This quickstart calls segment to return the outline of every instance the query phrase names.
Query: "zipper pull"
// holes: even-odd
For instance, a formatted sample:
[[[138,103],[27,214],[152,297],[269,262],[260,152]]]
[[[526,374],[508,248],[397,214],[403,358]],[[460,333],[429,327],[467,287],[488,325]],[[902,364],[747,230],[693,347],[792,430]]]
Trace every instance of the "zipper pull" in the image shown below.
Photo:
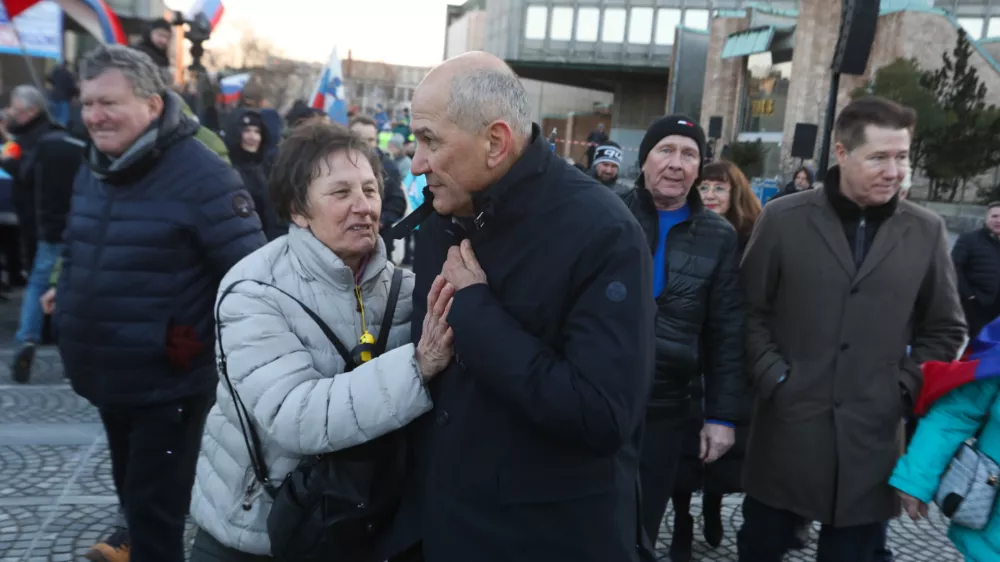
[[[255,483],[251,482],[248,486],[245,495],[244,501],[242,507],[244,511],[250,511],[252,508],[252,504],[251,500],[253,492],[255,487]]]

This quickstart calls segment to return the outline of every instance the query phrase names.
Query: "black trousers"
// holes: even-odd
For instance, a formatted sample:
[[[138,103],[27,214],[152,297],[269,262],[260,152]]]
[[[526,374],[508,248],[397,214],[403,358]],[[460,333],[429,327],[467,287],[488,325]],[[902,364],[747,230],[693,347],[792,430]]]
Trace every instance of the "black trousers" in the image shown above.
[[[227,547],[203,530],[199,529],[196,534],[189,562],[262,562],[273,561],[272,557],[268,556],[249,554]]]
[[[655,545],[668,502],[674,491],[675,483],[683,452],[684,442],[690,430],[689,418],[683,419],[647,419],[643,438],[639,472],[642,492],[642,524],[651,542]]]
[[[802,518],[793,513],[768,506],[747,495],[744,501],[743,508],[744,523],[738,534],[739,562],[781,562],[786,552],[796,525],[801,523]],[[820,533],[817,551],[817,562],[872,562],[883,533],[884,522],[840,528],[824,525]]]
[[[188,512],[203,428],[207,414],[215,398],[207,394],[167,404],[137,407],[102,408],[100,414],[107,436],[111,456],[113,477],[119,501],[123,507],[131,541],[130,562],[183,562],[185,520]]]

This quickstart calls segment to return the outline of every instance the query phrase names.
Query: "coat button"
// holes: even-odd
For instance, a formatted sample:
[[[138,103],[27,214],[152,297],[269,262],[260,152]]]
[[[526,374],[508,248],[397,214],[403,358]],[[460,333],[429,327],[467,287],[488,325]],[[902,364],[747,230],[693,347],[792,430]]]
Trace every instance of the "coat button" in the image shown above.
[[[851,295],[855,295],[859,293],[859,288],[855,287],[851,289],[850,292]]]
[[[449,415],[446,410],[442,410],[437,413],[436,420],[437,424],[443,426],[448,424],[449,420]]]
[[[843,343],[842,345],[841,343],[840,350],[842,351],[846,351],[849,349],[850,345],[847,343]]]
[[[460,368],[465,369],[465,365],[458,354],[456,353],[454,357],[455,362]]]
[[[842,400],[840,399],[835,399],[834,404],[835,407],[837,408],[841,407],[842,403]]]

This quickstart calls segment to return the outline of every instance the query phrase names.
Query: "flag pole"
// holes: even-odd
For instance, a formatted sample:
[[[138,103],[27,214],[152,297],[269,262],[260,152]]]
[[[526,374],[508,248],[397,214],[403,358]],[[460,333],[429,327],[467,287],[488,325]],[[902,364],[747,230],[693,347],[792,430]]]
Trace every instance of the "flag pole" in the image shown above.
[[[27,52],[21,39],[20,34],[11,18],[11,24],[23,58],[27,66],[32,79],[35,85],[41,92],[45,93],[44,85],[41,81],[30,57]]]
[[[44,93],[44,87],[32,62],[31,58],[27,53],[13,17],[10,17],[8,12],[7,12],[5,3],[0,2],[3,6],[4,12],[10,24],[12,29],[23,59],[30,73],[32,81],[38,89]]]

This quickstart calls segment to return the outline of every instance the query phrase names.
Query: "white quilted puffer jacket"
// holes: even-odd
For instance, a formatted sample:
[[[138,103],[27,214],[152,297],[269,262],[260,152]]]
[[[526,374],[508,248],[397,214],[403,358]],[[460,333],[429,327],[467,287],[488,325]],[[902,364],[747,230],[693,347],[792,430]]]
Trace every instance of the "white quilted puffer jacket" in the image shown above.
[[[277,484],[299,463],[301,457],[348,448],[401,428],[433,407],[416,365],[413,344],[409,343],[413,274],[405,271],[386,353],[346,374],[341,356],[311,318],[293,301],[276,290],[251,282],[240,283],[223,301],[217,319],[221,324],[221,343],[226,354],[229,374],[261,437],[270,479]],[[225,382],[220,380],[216,403],[207,417],[191,504],[191,517],[205,531],[226,546],[249,554],[269,555],[270,547],[265,524],[272,500],[256,483],[234,404]],[[220,292],[238,279],[255,279],[280,287],[307,305],[325,321],[349,350],[355,346],[363,330],[354,290],[354,277],[350,269],[309,231],[292,225],[289,234],[264,246],[235,265],[220,284]],[[380,238],[377,251],[365,268],[360,282],[368,330],[378,338],[393,271]],[[250,510],[242,506],[249,497]]]

